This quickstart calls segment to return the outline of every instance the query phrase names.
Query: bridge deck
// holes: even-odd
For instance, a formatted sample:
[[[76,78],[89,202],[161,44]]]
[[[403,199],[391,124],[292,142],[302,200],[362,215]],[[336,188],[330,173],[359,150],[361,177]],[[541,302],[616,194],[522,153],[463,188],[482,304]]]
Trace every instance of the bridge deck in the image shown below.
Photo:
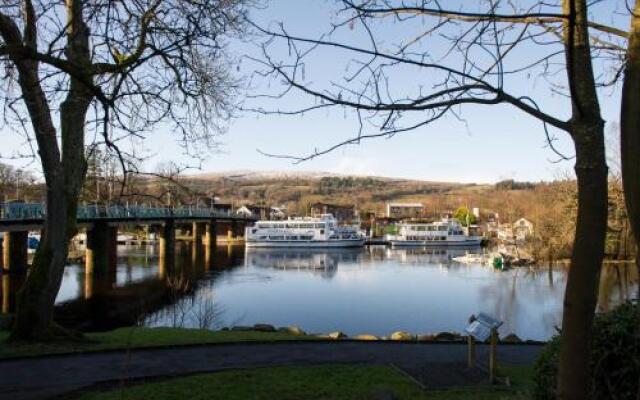
[[[106,206],[91,205],[78,207],[77,220],[79,224],[90,224],[100,221],[117,224],[123,224],[160,222],[171,220],[178,222],[191,222],[215,220],[221,222],[254,222],[257,218],[253,216],[248,217],[236,215],[230,212],[204,208],[190,207],[173,208],[169,207],[147,207],[114,205]],[[12,203],[0,204],[0,231],[7,230],[18,227],[36,227],[43,224],[46,213],[44,205],[40,204]]]

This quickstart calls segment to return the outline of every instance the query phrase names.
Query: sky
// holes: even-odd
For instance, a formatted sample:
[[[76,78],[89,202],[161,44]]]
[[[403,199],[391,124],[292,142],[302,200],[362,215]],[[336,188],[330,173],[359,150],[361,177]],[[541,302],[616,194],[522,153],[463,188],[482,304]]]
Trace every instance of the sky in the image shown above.
[[[295,165],[289,160],[265,156],[258,151],[275,154],[304,155],[354,136],[358,128],[358,121],[354,114],[345,109],[323,110],[292,116],[262,115],[248,111],[240,111],[224,135],[219,138],[221,148],[210,154],[202,165],[202,172],[218,172],[243,170],[266,171],[320,171],[343,174],[386,176],[438,181],[475,182],[493,182],[510,178],[529,181],[550,180],[571,172],[574,161],[557,162],[557,156],[548,148],[541,122],[508,106],[466,106],[458,110],[463,121],[452,114],[424,127],[389,138],[374,139],[338,149],[327,155]],[[270,0],[265,8],[252,11],[252,19],[261,26],[275,28],[280,21],[292,35],[315,38],[329,30],[331,21],[339,20],[336,3],[331,0]],[[332,49],[317,49],[305,63],[305,81],[324,89],[331,83],[345,84],[344,77],[353,67],[351,55]],[[253,42],[261,38],[249,37],[244,40],[230,40],[229,50],[240,62],[236,74],[246,86],[242,94],[251,96],[278,92],[281,88],[279,80],[257,79],[253,72],[262,67],[248,57],[261,57],[260,48]],[[569,114],[569,103],[566,98],[550,90],[550,84],[536,74],[523,73],[507,77],[504,85],[512,94],[532,96],[540,108],[563,119]],[[389,50],[423,30],[429,21],[374,24],[373,29],[381,49]],[[144,146],[153,155],[146,165],[151,170],[156,163],[170,161],[185,162],[169,129],[159,129],[146,140]],[[389,77],[396,97],[431,87],[438,78],[429,76],[429,72],[398,68]],[[296,92],[277,100],[243,99],[244,107],[290,110],[315,102],[307,96]],[[601,91],[601,105],[606,122],[610,126],[616,121],[619,110],[619,87]],[[357,26],[334,34],[333,39],[364,47],[369,46],[365,30]],[[508,59],[508,65],[518,66],[541,54],[540,45],[515,51]],[[433,37],[422,41],[417,49],[431,54],[444,54],[448,44],[443,38]],[[23,140],[5,128],[2,134],[2,156],[21,149]],[[603,22],[610,22],[621,3],[611,0],[595,10]],[[573,154],[571,142],[564,132],[554,132],[558,136],[557,147],[569,155]],[[289,54],[280,44],[270,48],[274,57],[286,60]],[[420,120],[418,116],[406,116],[406,121]],[[564,83],[560,74],[553,83]],[[460,60],[448,59],[455,64]],[[615,129],[607,128],[613,135]]]

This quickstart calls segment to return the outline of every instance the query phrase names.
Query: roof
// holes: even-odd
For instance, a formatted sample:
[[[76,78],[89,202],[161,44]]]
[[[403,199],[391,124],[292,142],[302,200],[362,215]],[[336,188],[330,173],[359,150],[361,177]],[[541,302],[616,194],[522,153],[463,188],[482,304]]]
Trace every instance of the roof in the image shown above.
[[[424,207],[422,203],[388,203],[386,204],[390,207]]]
[[[334,204],[321,202],[316,202],[312,204],[311,203],[311,207],[324,206],[338,208],[348,208],[350,209],[355,208],[355,205],[354,205]]]

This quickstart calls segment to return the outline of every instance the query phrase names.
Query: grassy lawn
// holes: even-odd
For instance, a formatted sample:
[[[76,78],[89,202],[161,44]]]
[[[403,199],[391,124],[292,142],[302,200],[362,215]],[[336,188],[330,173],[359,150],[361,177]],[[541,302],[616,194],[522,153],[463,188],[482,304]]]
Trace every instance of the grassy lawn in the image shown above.
[[[4,358],[22,356],[36,356],[50,354],[58,354],[91,351],[176,345],[254,341],[303,340],[313,340],[315,336],[297,335],[286,332],[227,331],[216,331],[192,329],[170,328],[134,328],[122,328],[107,332],[93,333],[87,333],[83,341],[54,341],[46,343],[30,344],[13,344],[3,343],[8,336],[8,332],[0,330],[0,359]]]
[[[250,399],[254,400],[323,399],[349,400],[354,399],[415,399],[454,400],[462,399],[489,400],[518,400],[527,398],[530,369],[521,367],[507,369],[501,372],[511,377],[512,387],[489,387],[473,389],[456,389],[433,391],[424,391],[404,375],[391,367],[381,366],[346,365],[330,365],[307,367],[283,367],[230,371],[170,379],[163,381],[137,384],[113,390],[89,392],[81,395],[80,400],[143,399],[165,400],[174,399]]]

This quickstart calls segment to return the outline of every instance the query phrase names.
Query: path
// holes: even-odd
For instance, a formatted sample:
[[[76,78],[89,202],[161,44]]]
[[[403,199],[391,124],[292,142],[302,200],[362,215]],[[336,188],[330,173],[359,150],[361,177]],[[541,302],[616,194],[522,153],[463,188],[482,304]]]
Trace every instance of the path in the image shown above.
[[[191,373],[220,371],[225,369],[291,365],[304,365],[338,363],[393,364],[407,371],[433,371],[434,385],[446,384],[447,380],[456,379],[456,371],[463,368],[466,358],[466,346],[462,344],[336,341],[331,342],[245,343],[194,346],[160,349],[134,350],[128,354],[123,351],[56,356],[40,358],[0,361],[0,399],[41,399],[59,395],[100,383],[117,381],[123,379],[148,378],[162,376],[177,376]],[[500,362],[512,365],[520,365],[532,363],[542,347],[530,345],[501,345],[498,352]],[[481,344],[478,348],[478,360],[486,360],[488,347]]]

